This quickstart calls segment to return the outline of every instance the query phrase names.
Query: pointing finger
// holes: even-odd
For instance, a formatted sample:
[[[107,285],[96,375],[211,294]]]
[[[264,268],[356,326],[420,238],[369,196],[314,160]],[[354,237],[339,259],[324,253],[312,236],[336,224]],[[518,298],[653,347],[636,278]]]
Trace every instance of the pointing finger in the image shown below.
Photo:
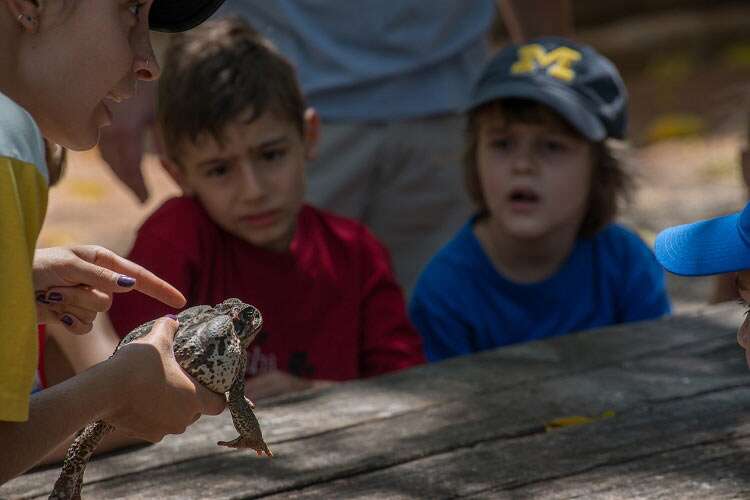
[[[133,289],[137,290],[176,309],[182,308],[186,302],[185,297],[174,287],[141,266],[121,257],[113,252],[102,247],[94,246],[80,246],[72,249],[77,255],[99,269],[88,268],[87,273],[103,276],[109,288],[95,287],[103,290],[117,293],[129,291]]]

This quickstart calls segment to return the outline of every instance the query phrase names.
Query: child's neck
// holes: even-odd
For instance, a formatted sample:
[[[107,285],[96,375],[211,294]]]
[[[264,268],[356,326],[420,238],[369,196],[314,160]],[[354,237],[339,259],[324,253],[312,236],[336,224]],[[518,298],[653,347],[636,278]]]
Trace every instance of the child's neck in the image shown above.
[[[493,229],[489,218],[485,218],[477,221],[474,227],[474,233],[478,239],[483,249],[498,272],[509,280],[517,283],[528,284],[542,281],[550,277],[557,272],[569,256],[575,244],[578,231],[576,227],[565,227],[533,239],[519,239]]]

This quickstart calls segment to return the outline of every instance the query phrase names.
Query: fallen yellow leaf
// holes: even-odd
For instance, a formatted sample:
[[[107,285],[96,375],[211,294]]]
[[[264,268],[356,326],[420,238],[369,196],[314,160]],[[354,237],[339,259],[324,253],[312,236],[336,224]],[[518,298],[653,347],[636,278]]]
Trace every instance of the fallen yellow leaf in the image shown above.
[[[612,410],[605,410],[602,414],[593,417],[583,416],[575,416],[561,417],[550,421],[545,424],[545,430],[548,432],[557,429],[570,426],[589,424],[603,419],[613,417],[616,413]]]

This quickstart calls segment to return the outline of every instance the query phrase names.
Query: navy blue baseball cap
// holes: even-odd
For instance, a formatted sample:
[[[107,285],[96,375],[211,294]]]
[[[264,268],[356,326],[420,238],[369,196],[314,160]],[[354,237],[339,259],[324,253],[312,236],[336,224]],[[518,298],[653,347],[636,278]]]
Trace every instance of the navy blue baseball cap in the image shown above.
[[[553,109],[590,141],[598,142],[610,137],[618,139],[625,139],[627,124],[627,91],[620,75],[613,63],[589,46],[556,37],[543,37],[521,44],[511,44],[500,50],[487,65],[472,91],[469,110],[498,99],[517,98],[537,101]]]
[[[152,5],[149,14],[149,26],[151,30],[166,32],[179,32],[188,30],[198,25],[204,21],[209,17],[223,4],[224,0],[155,0]]]
[[[658,234],[654,246],[655,256],[664,268],[675,274],[687,276],[709,275],[750,269],[750,202],[742,211],[737,213],[669,228]]]

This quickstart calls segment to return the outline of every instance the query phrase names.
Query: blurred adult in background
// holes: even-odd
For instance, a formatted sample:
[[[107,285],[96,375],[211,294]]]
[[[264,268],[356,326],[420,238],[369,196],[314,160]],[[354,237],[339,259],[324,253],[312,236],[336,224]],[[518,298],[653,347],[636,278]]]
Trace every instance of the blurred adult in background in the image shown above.
[[[489,55],[488,33],[498,7],[512,41],[553,34],[571,36],[573,30],[570,0],[400,0],[396,2],[377,0],[277,0],[228,0],[216,15],[241,15],[273,42],[296,67],[308,104],[317,109],[322,121],[322,138],[318,158],[309,166],[307,200],[322,208],[360,220],[369,226],[390,250],[397,278],[404,289],[409,291],[426,260],[454,233],[470,213],[470,204],[463,190],[460,163],[464,122],[461,113],[474,81]],[[143,93],[142,100],[116,112],[115,124],[102,138],[102,156],[142,201],[149,197],[140,169],[145,130],[154,117],[154,94]]]

